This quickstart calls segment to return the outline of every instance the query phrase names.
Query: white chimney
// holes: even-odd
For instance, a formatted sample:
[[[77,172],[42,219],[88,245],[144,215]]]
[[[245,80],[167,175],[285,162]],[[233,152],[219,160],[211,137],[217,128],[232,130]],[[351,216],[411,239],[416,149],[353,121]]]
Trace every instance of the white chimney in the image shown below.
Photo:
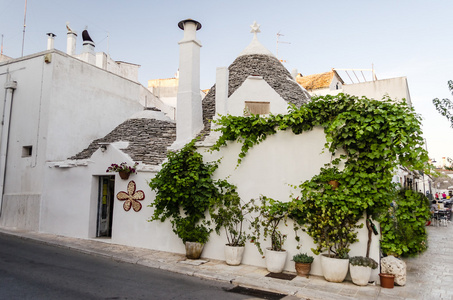
[[[47,50],[51,50],[54,49],[54,39],[56,36],[55,34],[51,33],[47,33],[48,38],[47,43]]]
[[[229,76],[229,72],[227,67],[217,67],[216,72],[216,77],[215,96],[216,118],[218,114],[222,115],[226,115],[228,113],[227,106],[228,90]]]
[[[177,124],[176,129],[177,135],[177,139],[175,143],[175,148],[181,147],[191,140],[203,129],[202,108],[200,89],[200,53],[201,43],[196,38],[196,31],[201,28],[201,24],[195,20],[187,19],[178,23],[178,27],[184,31],[184,38],[179,42],[180,48],[179,75],[179,81],[177,99],[176,116]]]
[[[293,69],[292,70],[291,74],[294,80],[296,80],[298,72],[299,71],[295,68]]]
[[[83,53],[89,53],[94,55],[95,44],[93,40],[91,38],[87,30],[87,27],[84,28],[86,29],[82,32],[83,46]]]
[[[77,32],[73,30],[69,27],[69,22],[66,23],[67,33],[67,49],[66,53],[69,55],[75,55],[76,46]]]

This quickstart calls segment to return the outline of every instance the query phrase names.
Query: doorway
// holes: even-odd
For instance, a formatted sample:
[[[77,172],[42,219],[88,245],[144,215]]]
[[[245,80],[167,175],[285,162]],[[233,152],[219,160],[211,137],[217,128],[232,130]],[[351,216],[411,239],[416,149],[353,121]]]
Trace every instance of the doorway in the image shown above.
[[[98,202],[97,219],[97,224],[96,237],[111,237],[112,231],[113,207],[114,200],[115,176],[99,176]]]

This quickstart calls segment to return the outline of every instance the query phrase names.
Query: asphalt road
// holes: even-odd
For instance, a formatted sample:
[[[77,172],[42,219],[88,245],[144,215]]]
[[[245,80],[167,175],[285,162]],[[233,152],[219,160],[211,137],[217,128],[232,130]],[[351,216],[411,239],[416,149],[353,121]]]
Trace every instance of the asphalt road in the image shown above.
[[[0,234],[0,299],[60,299],[194,299],[247,299],[256,298],[256,296],[248,296],[228,291],[234,286],[223,283],[201,279],[137,265],[114,261],[107,258],[93,256],[72,250],[44,244],[11,236]]]

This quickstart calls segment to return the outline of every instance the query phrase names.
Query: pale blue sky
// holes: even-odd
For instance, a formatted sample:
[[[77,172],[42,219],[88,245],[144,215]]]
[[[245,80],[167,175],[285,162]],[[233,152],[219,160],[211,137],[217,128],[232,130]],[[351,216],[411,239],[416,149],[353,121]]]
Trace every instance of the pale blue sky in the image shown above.
[[[251,41],[250,26],[255,20],[261,25],[260,42],[275,54],[277,32],[283,34],[280,40],[289,44],[279,44],[279,57],[287,61],[285,65],[290,71],[295,68],[304,75],[326,72],[333,68],[370,68],[373,63],[378,79],[407,76],[414,108],[424,117],[424,130],[430,156],[440,160],[442,156],[453,157],[453,132],[447,120],[436,112],[431,102],[433,98],[453,98],[447,87],[447,81],[453,78],[453,39],[449,36],[453,25],[453,1],[427,0],[423,1],[409,0],[280,1],[250,0],[210,1],[137,1],[77,0],[73,1],[55,0],[28,0],[24,55],[45,50],[47,41],[46,32],[56,33],[55,48],[66,52],[66,22],[79,33],[77,53],[81,51],[81,32],[86,26],[96,45],[96,51],[108,52],[114,60],[125,61],[141,65],[139,76],[140,82],[147,87],[147,79],[173,77],[178,67],[178,42],[182,37],[182,31],[176,26],[180,20],[191,18],[200,22],[203,27],[196,35],[203,45],[201,52],[201,89],[209,88],[214,84],[216,67],[229,65]],[[3,34],[4,54],[13,57],[20,57],[21,53],[25,0],[0,0],[0,34]]]

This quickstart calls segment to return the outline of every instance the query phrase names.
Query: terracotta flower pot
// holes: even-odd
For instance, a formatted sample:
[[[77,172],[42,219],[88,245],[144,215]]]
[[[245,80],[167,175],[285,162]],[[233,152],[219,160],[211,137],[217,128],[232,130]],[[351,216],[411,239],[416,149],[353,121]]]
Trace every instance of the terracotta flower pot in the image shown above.
[[[381,287],[386,288],[393,288],[394,286],[394,275],[392,274],[379,273],[380,279]]]
[[[309,274],[311,269],[311,263],[302,263],[296,262],[295,264],[295,268],[298,276],[304,276],[308,277]]]
[[[333,190],[336,190],[338,188],[339,184],[339,182],[335,180],[331,180],[327,183],[330,185],[331,185]]]
[[[123,171],[119,171],[119,175],[121,179],[126,180],[129,178],[130,174],[129,172]]]

